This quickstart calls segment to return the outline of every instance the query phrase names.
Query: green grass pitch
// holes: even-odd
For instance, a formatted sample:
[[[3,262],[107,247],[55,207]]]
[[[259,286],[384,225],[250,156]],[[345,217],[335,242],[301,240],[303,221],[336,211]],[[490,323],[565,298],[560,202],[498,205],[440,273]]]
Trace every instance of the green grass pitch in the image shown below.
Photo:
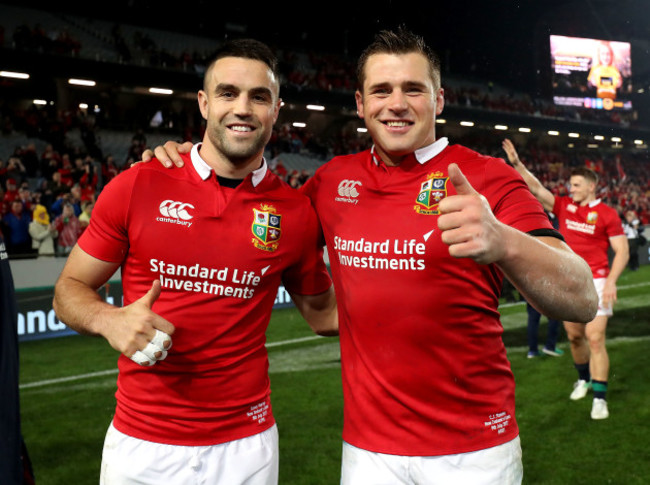
[[[526,484],[563,485],[593,484],[638,485],[650,483],[650,372],[650,265],[636,272],[626,271],[619,281],[619,300],[608,328],[608,346],[611,362],[609,393],[610,419],[594,422],[589,418],[590,398],[572,403],[568,398],[576,376],[562,329],[559,345],[567,352],[561,357],[526,358],[526,312],[523,304],[503,304],[501,308],[505,342],[517,384],[517,418],[520,426]],[[23,430],[39,485],[97,484],[104,433],[113,413],[117,355],[103,339],[73,336],[21,344],[21,398]],[[315,337],[294,309],[274,311],[268,334],[273,409],[279,426],[281,454],[280,484],[339,484],[341,444],[342,401],[338,339]],[[540,341],[545,337],[545,318],[540,328]]]

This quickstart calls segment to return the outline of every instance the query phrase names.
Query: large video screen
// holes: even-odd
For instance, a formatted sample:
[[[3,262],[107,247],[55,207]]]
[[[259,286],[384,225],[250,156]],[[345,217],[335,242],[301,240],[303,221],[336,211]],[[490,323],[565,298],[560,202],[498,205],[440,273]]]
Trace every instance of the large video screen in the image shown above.
[[[632,67],[631,62],[631,45],[627,42],[613,41],[550,35],[550,47],[552,68],[553,97],[555,105],[571,106],[594,109],[616,110],[632,110],[632,105],[629,96],[632,89],[631,80]]]

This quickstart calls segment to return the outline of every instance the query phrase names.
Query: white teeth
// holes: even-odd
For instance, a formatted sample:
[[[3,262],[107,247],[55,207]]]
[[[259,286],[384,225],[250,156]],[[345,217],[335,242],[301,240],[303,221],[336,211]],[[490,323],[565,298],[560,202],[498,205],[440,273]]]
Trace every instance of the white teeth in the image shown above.
[[[252,131],[252,128],[248,126],[241,126],[237,125],[236,126],[232,126],[229,128],[235,131],[246,132]]]
[[[403,127],[408,125],[408,123],[404,121],[390,121],[386,122],[386,124],[391,127]]]

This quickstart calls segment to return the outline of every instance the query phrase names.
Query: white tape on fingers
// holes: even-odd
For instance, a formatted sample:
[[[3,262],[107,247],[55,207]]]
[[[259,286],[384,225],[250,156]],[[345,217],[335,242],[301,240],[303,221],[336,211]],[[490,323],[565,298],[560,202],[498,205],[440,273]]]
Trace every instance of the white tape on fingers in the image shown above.
[[[146,357],[154,361],[158,360],[158,358],[155,354],[161,354],[164,350],[163,348],[153,343],[153,341],[148,343],[146,347],[141,351]]]
[[[157,360],[160,361],[164,360],[167,357],[168,353],[165,349],[164,351],[163,349],[162,354]]]
[[[156,332],[151,342],[159,347],[163,350],[169,350],[172,345],[172,341],[171,336],[164,332],[160,330],[156,329]]]
[[[154,364],[155,364],[156,360],[155,359],[151,359],[145,354],[141,351],[137,351],[129,358],[138,364],[142,366],[150,366]]]

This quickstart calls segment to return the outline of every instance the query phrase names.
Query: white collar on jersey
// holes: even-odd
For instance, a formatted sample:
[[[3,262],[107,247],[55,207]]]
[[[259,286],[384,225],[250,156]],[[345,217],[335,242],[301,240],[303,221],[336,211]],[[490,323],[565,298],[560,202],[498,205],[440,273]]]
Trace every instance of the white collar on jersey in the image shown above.
[[[592,208],[599,204],[601,201],[601,199],[599,198],[593,201],[592,201],[588,204],[590,208]]]
[[[414,152],[417,160],[422,165],[436,156],[444,150],[449,144],[448,137],[442,137],[431,144],[425,147],[419,149]],[[378,165],[378,161],[375,155],[375,145],[373,144],[371,151],[375,164]]]
[[[204,180],[208,179],[213,169],[203,160],[199,153],[202,143],[197,143],[192,147],[191,156],[192,163],[198,175]],[[252,183],[255,188],[264,178],[267,171],[267,165],[266,160],[262,158],[262,166],[252,172]]]

